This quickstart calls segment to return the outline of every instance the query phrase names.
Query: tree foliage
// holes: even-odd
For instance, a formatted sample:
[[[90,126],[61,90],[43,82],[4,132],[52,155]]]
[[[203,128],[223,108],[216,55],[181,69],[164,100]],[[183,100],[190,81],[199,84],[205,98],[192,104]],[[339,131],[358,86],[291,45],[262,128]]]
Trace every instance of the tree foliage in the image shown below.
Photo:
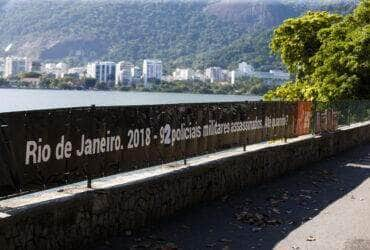
[[[98,81],[94,78],[87,78],[83,80],[85,81],[84,82],[83,84],[86,89],[90,89],[94,88],[97,82]]]
[[[326,12],[310,12],[301,17],[287,20],[275,32],[271,44],[272,51],[280,54],[283,62],[292,73],[296,75],[296,80],[279,87],[265,95],[265,99],[302,100],[311,100],[330,101],[342,99],[370,98],[369,64],[370,60],[370,0],[362,0],[356,9],[351,13],[345,16],[332,15]]]
[[[41,74],[37,72],[24,72],[20,74],[20,77],[23,78],[40,78],[41,76]]]
[[[177,81],[171,82],[162,82],[161,84],[155,85],[149,91],[162,92],[190,93],[205,94],[222,94],[245,95],[251,94],[254,95],[258,95],[260,96],[264,94],[269,90],[275,87],[275,84],[270,84],[264,83],[261,79],[253,78],[243,78],[236,81],[234,85],[229,84],[225,84],[205,82],[196,81],[192,82]],[[138,90],[135,87],[134,90]]]
[[[0,88],[3,88],[11,86],[10,85],[8,81],[6,79],[0,78]]]
[[[274,53],[280,54],[283,62],[287,67],[288,70],[296,75],[298,79],[302,79],[306,75],[311,73],[313,69],[310,58],[315,55],[322,44],[318,36],[318,33],[321,29],[329,27],[341,20],[341,16],[336,14],[330,14],[327,12],[310,12],[299,18],[294,18],[286,20],[283,24],[274,31],[274,35],[271,44],[271,48]]]

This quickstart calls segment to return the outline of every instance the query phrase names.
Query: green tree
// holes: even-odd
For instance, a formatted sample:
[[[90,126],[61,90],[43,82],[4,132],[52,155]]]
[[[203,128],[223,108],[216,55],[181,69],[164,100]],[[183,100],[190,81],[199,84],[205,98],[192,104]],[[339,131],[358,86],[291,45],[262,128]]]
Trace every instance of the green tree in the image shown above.
[[[321,100],[330,101],[338,99],[365,98],[370,98],[370,70],[369,66],[370,58],[370,0],[363,0],[353,14],[346,16],[343,21],[319,32],[319,37],[323,44],[318,52],[313,56],[311,60],[314,65],[315,70],[309,79],[309,84],[313,86],[312,94]]]
[[[9,82],[5,79],[0,78],[0,87],[9,87],[10,86]]]
[[[95,84],[95,88],[99,90],[108,90],[109,88],[108,84],[103,82],[98,82]]]
[[[342,17],[336,14],[331,14],[327,12],[309,12],[301,17],[288,19],[279,27],[274,31],[273,38],[270,45],[273,52],[280,55],[283,62],[291,73],[295,74],[298,79],[302,79],[305,75],[309,74],[313,71],[313,67],[310,58],[316,54],[322,43],[318,36],[319,31],[325,28],[327,28],[340,21]]]
[[[266,94],[264,99],[303,100],[310,100],[331,101],[340,99],[363,98],[370,98],[369,68],[370,56],[370,0],[362,0],[356,9],[351,13],[343,17],[325,12],[314,13],[310,12],[299,18],[286,20],[275,32],[271,44],[272,51],[280,54],[283,62],[291,73],[296,74],[296,80],[286,84]]]
[[[66,82],[62,81],[60,81],[57,86],[59,90],[60,89],[66,90],[70,90],[74,89],[72,85]]]
[[[25,73],[21,73],[20,76],[22,78],[40,78],[41,76],[41,74],[36,72],[23,72]]]
[[[86,89],[89,89],[94,88],[97,82],[98,81],[94,78],[87,78],[84,80],[84,84],[83,84]]]
[[[47,89],[51,87],[52,81],[50,78],[42,78],[39,85],[41,89],[42,88],[46,88]]]

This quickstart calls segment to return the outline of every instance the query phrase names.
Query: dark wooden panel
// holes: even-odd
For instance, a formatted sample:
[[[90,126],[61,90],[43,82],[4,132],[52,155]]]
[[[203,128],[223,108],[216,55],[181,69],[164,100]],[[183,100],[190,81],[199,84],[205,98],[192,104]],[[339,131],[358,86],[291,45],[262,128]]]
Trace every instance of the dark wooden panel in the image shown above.
[[[0,114],[0,187],[3,193],[17,192],[21,190],[36,190],[84,180],[88,177],[94,178],[151,166],[217,151],[223,149],[257,143],[280,138],[295,136],[295,123],[297,119],[297,104],[281,102],[242,102],[238,103],[217,103],[114,107],[94,107],[7,113]]]

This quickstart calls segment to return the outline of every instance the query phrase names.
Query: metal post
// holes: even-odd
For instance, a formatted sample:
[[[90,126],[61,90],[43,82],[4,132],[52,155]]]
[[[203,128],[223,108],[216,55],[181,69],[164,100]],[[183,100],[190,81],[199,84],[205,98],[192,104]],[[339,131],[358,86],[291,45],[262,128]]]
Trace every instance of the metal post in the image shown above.
[[[183,156],[184,159],[183,160],[185,167],[187,164],[187,151],[188,141],[186,140],[184,140]],[[186,116],[186,122],[189,126],[191,123],[190,118],[188,113]],[[183,111],[186,111],[185,105],[183,108]]]
[[[184,144],[183,153],[183,159],[184,165],[187,165],[187,140],[185,140],[183,146]]]
[[[350,107],[348,107],[347,114],[348,126],[351,126],[351,111]]]
[[[288,131],[289,118],[287,122],[287,123],[284,127],[284,140],[283,138],[284,143],[287,143],[288,133],[289,129]]]
[[[87,177],[87,188],[91,189],[92,187],[92,181],[89,175]]]
[[[311,131],[314,136],[316,134],[317,118],[317,112],[316,108],[317,106],[316,101],[312,101],[312,126]]]
[[[90,116],[91,122],[90,120],[89,128],[90,136],[92,136],[93,130],[93,116],[95,108],[95,105],[91,105]],[[86,170],[87,178],[87,188],[91,189],[92,187],[92,180],[91,176],[89,172],[89,168],[87,166]],[[91,161],[91,159],[90,159],[87,164],[88,165]]]

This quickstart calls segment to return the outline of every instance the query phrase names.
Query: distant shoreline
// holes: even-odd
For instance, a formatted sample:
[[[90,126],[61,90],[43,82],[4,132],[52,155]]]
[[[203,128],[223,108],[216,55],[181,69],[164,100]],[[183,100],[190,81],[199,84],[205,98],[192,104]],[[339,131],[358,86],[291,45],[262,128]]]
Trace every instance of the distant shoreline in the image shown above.
[[[211,95],[224,96],[243,96],[257,98],[261,98],[262,100],[262,96],[250,94],[241,93],[239,94],[233,94],[211,93],[197,93],[191,92],[161,91],[135,90],[126,90],[110,89],[106,90],[96,89],[69,89],[47,88],[37,88],[17,87],[0,87],[0,90],[4,89],[7,90],[25,90],[56,91],[62,91],[89,92],[112,92],[117,93],[115,92],[132,93],[153,93],[174,94],[185,95],[183,94],[192,95],[206,95],[213,96]]]

